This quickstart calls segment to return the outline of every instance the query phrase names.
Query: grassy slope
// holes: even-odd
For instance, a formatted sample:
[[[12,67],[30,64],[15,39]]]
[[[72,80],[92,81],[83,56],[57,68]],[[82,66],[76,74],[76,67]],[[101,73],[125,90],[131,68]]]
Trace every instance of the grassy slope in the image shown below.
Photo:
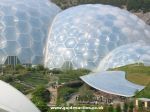
[[[145,66],[142,64],[132,64],[130,65],[129,65],[113,69],[114,70],[119,70],[127,72],[126,73],[126,79],[132,82],[137,84],[144,85],[146,86],[150,81],[150,67],[146,66]]]
[[[150,98],[150,67],[143,66],[142,64],[131,64],[133,65],[129,65],[113,69],[114,70],[121,70],[126,72],[126,79],[134,83],[146,86],[144,90],[143,90],[137,94],[136,93],[136,97],[143,97]]]

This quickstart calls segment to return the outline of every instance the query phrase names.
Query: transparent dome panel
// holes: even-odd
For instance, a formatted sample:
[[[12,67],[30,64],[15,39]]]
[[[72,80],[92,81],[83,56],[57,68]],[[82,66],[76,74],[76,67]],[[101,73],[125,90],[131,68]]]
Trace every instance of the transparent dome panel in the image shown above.
[[[36,3],[35,0],[0,0],[0,50],[3,50],[8,55],[4,58],[11,56],[15,56],[20,58],[22,63],[28,63],[33,64],[31,63],[38,64],[43,64],[43,61],[41,61],[44,57],[44,53],[43,49],[45,48],[45,43],[47,39],[48,35],[48,31],[51,25],[51,23],[54,18],[61,10],[60,8],[48,0],[36,0]],[[38,43],[33,45],[34,41],[37,41]],[[28,55],[28,54],[31,50],[32,53]]]
[[[127,44],[131,44],[135,42],[142,41],[149,46],[150,40],[149,36],[150,32],[150,27],[147,25],[141,20],[140,19],[129,12],[113,6],[97,4],[88,4],[86,5],[81,5],[73,7],[70,8],[63,11],[57,15],[50,30],[49,31],[49,36],[48,38],[46,47],[45,66],[49,68],[49,65],[51,65],[50,69],[55,68],[60,68],[60,66],[53,63],[62,63],[60,62],[55,62],[51,60],[49,60],[49,56],[53,55],[57,55],[60,59],[55,61],[60,61],[62,60],[67,61],[72,63],[74,68],[86,68],[94,71],[94,70],[98,68],[99,63],[101,63],[101,60],[104,58],[111,52],[115,49]],[[68,52],[68,54],[67,55],[67,51],[74,51],[72,52]],[[52,45],[53,41],[56,45]],[[132,56],[132,57],[136,59],[136,56]]]

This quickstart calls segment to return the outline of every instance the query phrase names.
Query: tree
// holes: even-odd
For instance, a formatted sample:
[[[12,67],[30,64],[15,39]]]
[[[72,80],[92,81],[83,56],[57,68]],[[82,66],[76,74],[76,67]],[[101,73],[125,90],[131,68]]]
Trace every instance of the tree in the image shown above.
[[[44,70],[44,66],[42,65],[37,65],[37,67],[36,67],[38,71],[43,71]]]
[[[18,64],[15,66],[15,70],[20,70],[25,68],[22,66],[23,65]]]
[[[122,112],[121,107],[119,103],[116,108],[116,112],[121,112],[121,110]]]
[[[32,99],[31,99],[34,104],[42,111],[40,112],[47,112],[48,110],[47,102],[49,102],[50,98],[50,92],[43,86],[39,86],[41,87],[37,87],[34,91],[32,95]]]
[[[129,107],[129,112],[133,112],[133,108],[134,108],[133,102],[130,102]]]
[[[108,112],[113,112],[114,110],[114,108],[111,104],[108,108]]]
[[[137,10],[141,9],[143,2],[142,4],[142,0],[127,0],[127,9],[129,10],[133,10],[137,11]]]
[[[126,103],[124,103],[124,109],[123,107],[124,112],[127,112],[128,110],[128,104]]]

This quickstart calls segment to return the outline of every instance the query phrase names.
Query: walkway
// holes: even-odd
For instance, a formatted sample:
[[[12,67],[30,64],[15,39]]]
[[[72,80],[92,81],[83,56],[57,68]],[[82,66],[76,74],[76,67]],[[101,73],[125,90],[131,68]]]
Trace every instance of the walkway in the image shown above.
[[[55,106],[57,102],[57,93],[58,95],[57,90],[57,86],[56,88],[52,87],[49,87],[48,90],[50,91],[51,95],[52,96],[50,101],[48,105],[49,106]]]

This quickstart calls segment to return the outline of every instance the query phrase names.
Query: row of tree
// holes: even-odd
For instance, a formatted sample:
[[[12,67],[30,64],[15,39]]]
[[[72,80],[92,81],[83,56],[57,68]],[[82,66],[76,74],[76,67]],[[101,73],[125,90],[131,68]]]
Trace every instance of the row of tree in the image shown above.
[[[107,4],[120,7],[125,6],[126,6],[128,10],[135,10],[133,11],[143,10],[145,12],[150,11],[150,0],[50,0],[55,3],[63,9],[65,9],[69,7],[78,5],[83,4],[97,4],[95,3],[103,4]]]

